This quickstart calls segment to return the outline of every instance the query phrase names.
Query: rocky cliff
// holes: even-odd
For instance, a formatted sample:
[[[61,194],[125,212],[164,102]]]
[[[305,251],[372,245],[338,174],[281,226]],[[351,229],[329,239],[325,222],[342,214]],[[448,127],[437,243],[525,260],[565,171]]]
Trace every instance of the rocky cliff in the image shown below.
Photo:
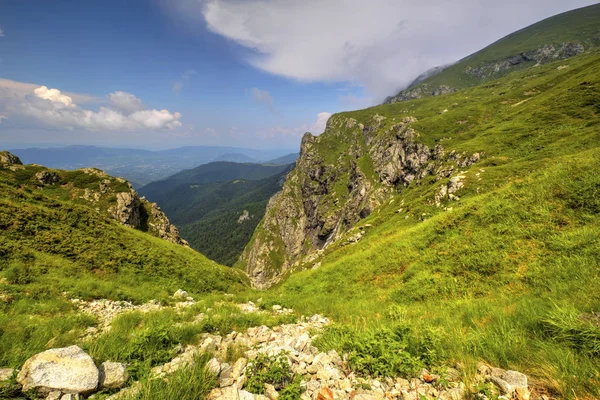
[[[456,167],[466,168],[479,160],[480,154],[468,155],[445,151],[440,144],[432,148],[419,141],[419,133],[412,127],[416,120],[409,117],[400,120],[390,119],[376,114],[367,118],[363,123],[343,115],[335,115],[329,119],[325,133],[318,138],[306,132],[302,140],[300,157],[297,162],[296,169],[289,174],[281,192],[270,199],[265,216],[241,257],[240,262],[257,288],[265,288],[280,280],[292,271],[312,266],[327,247],[345,237],[348,231],[382,204],[393,194],[411,184],[422,184],[426,176],[432,176],[434,181],[451,176]],[[449,192],[440,194],[441,197],[452,195],[457,185],[453,185]],[[350,243],[361,238],[349,238]]]

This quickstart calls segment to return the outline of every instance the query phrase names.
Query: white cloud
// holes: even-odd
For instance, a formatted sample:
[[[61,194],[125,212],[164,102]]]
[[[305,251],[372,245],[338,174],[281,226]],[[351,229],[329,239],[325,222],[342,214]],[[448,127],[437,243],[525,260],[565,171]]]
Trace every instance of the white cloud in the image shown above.
[[[189,83],[192,77],[198,73],[196,70],[192,69],[188,69],[183,73],[182,72],[181,76],[180,80],[175,82],[172,86],[172,91],[178,95],[185,85]]]
[[[327,121],[328,121],[332,114],[327,112],[321,112],[317,114],[317,118],[316,122],[311,125],[311,130],[310,128],[311,133],[319,135],[325,131]]]
[[[260,136],[264,138],[285,137],[301,137],[304,133],[309,132],[315,135],[319,135],[323,133],[326,127],[326,124],[332,114],[328,112],[319,112],[316,121],[310,124],[304,124],[300,126],[293,127],[275,126],[265,132],[262,132]]]
[[[132,94],[126,92],[120,91],[115,92],[111,93],[107,96],[108,100],[113,109],[121,111],[126,114],[132,113],[136,111],[144,110],[144,107],[141,100]]]
[[[73,103],[72,98],[66,95],[61,94],[60,90],[54,89],[48,89],[45,85],[40,87],[33,90],[34,95],[41,99],[49,100],[56,103],[60,103],[67,107],[72,107],[76,106]]]
[[[595,0],[508,0],[501,2],[474,0],[463,0],[460,4],[445,0],[326,0],[283,1],[279,0],[172,0],[164,3],[169,13],[183,15],[188,20],[194,17],[213,32],[251,50],[253,54],[246,60],[252,65],[267,72],[303,81],[340,81],[355,82],[367,89],[367,95],[379,100],[411,82],[416,76],[433,67],[455,61],[489,44],[503,36],[546,17],[577,7],[595,3]]]
[[[16,119],[28,124],[32,122],[39,126],[63,129],[72,129],[76,128],[97,131],[130,131],[172,129],[181,127],[181,114],[177,112],[171,112],[167,110],[145,109],[140,99],[129,93],[118,91],[107,95],[108,106],[102,106],[96,111],[80,107],[74,101],[73,97],[57,89],[44,86],[34,87],[30,84],[5,80],[0,82],[0,111],[4,112],[4,119]],[[29,88],[29,94],[22,93]]]
[[[5,31],[2,29],[0,29],[0,37],[4,37],[5,35]]]

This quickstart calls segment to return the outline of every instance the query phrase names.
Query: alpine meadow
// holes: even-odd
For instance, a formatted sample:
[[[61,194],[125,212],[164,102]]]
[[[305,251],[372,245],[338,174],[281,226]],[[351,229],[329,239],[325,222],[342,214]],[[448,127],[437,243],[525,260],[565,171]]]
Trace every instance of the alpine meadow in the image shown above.
[[[12,79],[0,79],[0,139],[8,138],[0,155],[0,399],[405,400],[535,400],[600,398],[600,5],[582,1],[569,7],[532,0],[505,5],[538,21],[496,41],[476,53],[421,73],[412,83],[389,88],[389,97],[367,108],[320,114],[317,122],[283,126],[305,104],[344,97],[347,105],[356,100],[355,87],[371,88],[361,74],[332,78],[294,72],[311,61],[303,51],[312,28],[332,53],[336,27],[319,27],[318,18],[295,25],[304,11],[355,18],[349,2],[334,0],[335,14],[322,2],[293,5],[269,0],[136,3],[141,11],[110,1],[120,18],[99,7],[56,3],[73,13],[50,42],[77,32],[63,46],[88,40],[94,49],[121,57],[123,73],[138,65],[134,76],[147,103],[124,91],[98,96],[96,84],[113,88],[102,70],[95,84],[48,73],[39,76],[78,93],[15,81],[29,70],[6,59]],[[16,27],[27,11],[11,0],[9,18],[0,17],[0,54],[18,54],[6,40],[25,40],[34,30]],[[375,63],[374,49],[343,39],[344,56],[332,71]],[[387,30],[369,25],[373,15],[383,20],[397,8],[390,2],[373,0],[379,14],[365,14],[361,33]],[[463,21],[495,12],[501,27],[513,17],[497,8],[472,4]],[[100,44],[90,30],[109,20],[113,47]],[[86,72],[96,59],[82,47],[73,68]],[[152,71],[174,68],[176,60],[190,67],[160,82]],[[396,29],[418,40],[423,33],[399,18]],[[182,54],[189,42],[214,58]],[[164,100],[170,108],[156,108],[152,93],[161,86]],[[111,172],[138,178],[136,185],[94,167],[100,164]],[[129,137],[149,143],[145,149],[130,150]],[[438,13],[451,8],[436,1],[427,10]],[[237,124],[237,118],[258,129],[255,136]],[[281,73],[289,50],[296,65]],[[245,103],[229,103],[235,87]],[[149,55],[150,48],[167,52],[160,60]],[[544,20],[543,8],[563,12]],[[170,150],[149,146],[158,137]],[[29,136],[35,148],[15,145]],[[272,130],[257,123],[260,119],[273,122]],[[406,10],[425,11],[403,0]],[[230,83],[210,77],[231,74]],[[220,128],[202,128],[201,118]],[[51,134],[72,146],[50,142]],[[71,170],[51,167],[76,165],[83,168]],[[184,118],[200,109],[197,120]],[[203,90],[189,95],[199,81]],[[136,86],[114,78],[124,88]],[[86,164],[84,149],[94,157]]]

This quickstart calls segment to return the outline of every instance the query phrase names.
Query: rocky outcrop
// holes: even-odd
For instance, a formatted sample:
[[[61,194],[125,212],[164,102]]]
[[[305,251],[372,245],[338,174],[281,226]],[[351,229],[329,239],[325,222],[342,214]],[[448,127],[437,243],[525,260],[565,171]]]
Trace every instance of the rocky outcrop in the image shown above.
[[[400,121],[391,120],[379,115],[373,115],[363,123],[337,114],[331,118],[323,135],[316,137],[307,132],[302,139],[300,156],[295,170],[290,173],[282,190],[270,199],[265,216],[240,259],[255,287],[266,288],[278,281],[294,270],[311,266],[326,248],[340,239],[361,219],[368,216],[394,193],[414,182],[419,182],[428,175],[435,175],[437,179],[446,178],[452,175],[454,167],[467,166],[479,160],[479,155],[468,156],[445,152],[440,145],[431,148],[419,141],[419,134],[412,126],[417,120],[408,116]],[[361,236],[346,239],[346,244],[356,243]]]
[[[566,59],[577,55],[585,51],[583,44],[579,42],[566,42],[559,45],[548,44],[536,49],[534,49],[511,56],[501,60],[486,63],[476,66],[469,66],[465,69],[465,73],[475,77],[480,80],[486,80],[500,74],[528,63],[532,65],[539,65],[558,60]]]
[[[46,171],[41,171],[37,173],[36,173],[35,177],[39,182],[40,184],[47,185],[52,185],[57,183],[60,182],[60,176],[54,172]]]
[[[136,191],[132,191],[130,192],[121,192],[116,194],[116,205],[112,210],[113,217],[122,224],[135,229],[140,227],[141,223],[140,203],[140,199]]]
[[[7,151],[1,151],[0,154],[0,166],[7,167],[13,165],[23,165],[21,161],[18,157]]]
[[[150,231],[154,232],[159,237],[170,242],[188,247],[189,246],[188,242],[181,238],[178,228],[172,224],[166,215],[156,203],[149,203],[151,211],[151,218],[148,223]],[[141,201],[146,201],[145,199]]]
[[[400,91],[397,95],[386,98],[383,104],[393,104],[398,102],[419,99],[425,97],[436,96],[443,95],[455,92],[457,90],[447,85],[433,86],[427,84],[423,84],[415,87],[410,87],[407,89]]]
[[[71,394],[87,394],[93,392],[97,389],[99,381],[99,372],[90,356],[77,346],[69,346],[71,347],[53,349],[40,353],[27,360],[17,376],[17,382],[23,386],[23,391],[34,390],[42,394],[58,391]]]
[[[0,168],[6,168],[15,171],[23,168],[23,165],[21,161],[18,157],[7,151],[0,151]]]
[[[129,185],[130,192],[120,192],[116,194],[116,205],[110,208],[109,211],[113,217],[122,224],[135,229],[146,230],[161,238],[170,242],[188,247],[188,242],[181,238],[178,228],[172,224],[166,215],[156,203],[150,203],[144,198],[140,198],[137,192]],[[106,190],[104,182],[100,182],[100,190]]]

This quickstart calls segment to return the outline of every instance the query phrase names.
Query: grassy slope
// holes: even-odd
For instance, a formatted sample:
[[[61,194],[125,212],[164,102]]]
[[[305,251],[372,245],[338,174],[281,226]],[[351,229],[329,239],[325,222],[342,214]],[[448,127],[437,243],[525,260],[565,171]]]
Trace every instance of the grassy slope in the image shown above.
[[[584,398],[600,395],[600,328],[579,315],[600,310],[600,180],[600,55],[586,55],[530,71],[517,72],[484,87],[476,87],[456,94],[378,107],[343,114],[363,122],[375,113],[397,120],[407,115],[416,116],[420,140],[432,145],[439,142],[447,149],[485,153],[483,160],[466,171],[466,186],[459,194],[462,200],[446,204],[448,212],[431,204],[440,184],[412,185],[398,194],[394,202],[378,210],[364,221],[374,226],[359,244],[329,249],[319,269],[297,273],[264,297],[307,312],[324,312],[346,324],[373,327],[409,325],[414,333],[436,331],[441,338],[433,349],[445,360],[461,361],[472,367],[479,358],[500,366],[522,370],[559,396]],[[566,63],[570,68],[558,70],[557,66]],[[396,212],[404,200],[403,212]]]
[[[461,60],[453,66],[449,67],[439,74],[425,80],[422,84],[428,84],[432,87],[437,87],[441,85],[446,85],[458,89],[468,87],[480,83],[475,77],[465,73],[465,69],[470,66],[474,67],[494,61],[500,61],[529,50],[541,48],[545,45],[559,45],[566,42],[577,41],[583,42],[593,40],[596,46],[600,43],[600,4],[587,7],[560,14],[539,22],[505,37],[476,53]],[[521,67],[531,67],[532,63],[524,63]]]
[[[85,201],[71,198],[72,187],[48,186],[37,188],[31,177],[40,167],[27,166],[18,172],[0,169],[0,365],[16,367],[34,353],[45,349],[50,343],[55,346],[72,343],[92,321],[87,317],[76,314],[74,308],[61,293],[68,292],[68,297],[93,298],[105,298],[143,302],[151,299],[166,300],[177,288],[184,288],[195,297],[215,291],[233,291],[247,286],[247,279],[238,271],[220,266],[194,251],[120,225]],[[85,186],[87,177],[72,173],[58,172],[68,177],[79,176],[74,185]]]

